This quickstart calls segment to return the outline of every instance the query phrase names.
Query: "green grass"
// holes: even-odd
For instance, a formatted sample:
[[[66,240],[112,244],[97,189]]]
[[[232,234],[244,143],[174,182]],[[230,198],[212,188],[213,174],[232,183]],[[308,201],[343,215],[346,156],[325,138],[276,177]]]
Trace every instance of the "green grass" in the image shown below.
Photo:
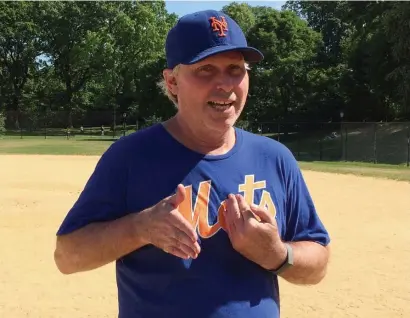
[[[49,137],[46,138],[38,136],[23,137],[23,139],[17,136],[13,137],[9,136],[0,140],[0,154],[38,154],[61,155],[93,155],[100,156],[113,142],[112,136],[105,136],[104,139],[99,136],[87,136],[75,137],[68,140],[64,137]],[[345,174],[349,174],[382,178],[405,181],[410,181],[410,168],[403,165],[373,164],[374,163],[352,162],[306,161],[299,161],[302,169],[307,170]]]
[[[313,162],[299,162],[300,166],[303,170],[309,170],[314,171],[335,173],[344,174],[350,174],[358,176],[363,176],[381,178],[410,182],[410,168],[405,165],[398,165],[378,164],[354,162],[335,162],[315,161]]]
[[[32,136],[28,137],[24,136],[22,140],[18,137],[8,137],[0,140],[0,154],[39,154],[62,155],[100,155],[114,142],[110,136],[100,137],[83,136],[79,138],[66,139],[65,137],[46,137],[48,138]]]

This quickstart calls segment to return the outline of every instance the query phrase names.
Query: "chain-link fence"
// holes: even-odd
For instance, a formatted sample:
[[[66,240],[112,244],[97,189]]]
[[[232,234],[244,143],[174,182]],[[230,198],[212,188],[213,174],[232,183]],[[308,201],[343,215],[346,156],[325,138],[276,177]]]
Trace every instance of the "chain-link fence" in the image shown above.
[[[286,145],[299,161],[351,161],[396,164],[409,164],[410,158],[410,122],[337,122],[311,122],[307,123],[289,122],[259,122],[239,121],[238,125],[246,130],[272,138]],[[3,122],[0,132],[4,138],[24,138],[30,136],[35,136],[46,139],[53,137],[87,139],[100,138],[115,139],[163,120],[154,116],[147,118],[139,118],[132,114],[128,114],[117,111],[90,111],[79,114],[59,111],[45,114],[20,114],[13,112],[9,112],[0,117],[0,123]],[[71,122],[71,126],[67,127],[67,122]]]
[[[89,111],[81,113],[73,113],[66,111],[55,111],[41,114],[37,113],[32,114],[28,113],[8,112],[4,115],[5,121],[4,129],[2,134],[3,138],[12,137],[18,137],[22,139],[25,137],[42,137],[46,139],[50,137],[83,138],[103,137],[115,139],[132,132],[148,126],[155,122],[162,120],[153,116],[146,118],[138,118],[132,114],[123,113],[116,111]]]
[[[344,161],[367,162],[393,164],[405,164],[409,167],[410,155],[410,122],[350,122],[328,123],[283,123],[259,123],[257,129],[259,133],[275,139],[286,145],[294,154],[297,159],[303,161]]]

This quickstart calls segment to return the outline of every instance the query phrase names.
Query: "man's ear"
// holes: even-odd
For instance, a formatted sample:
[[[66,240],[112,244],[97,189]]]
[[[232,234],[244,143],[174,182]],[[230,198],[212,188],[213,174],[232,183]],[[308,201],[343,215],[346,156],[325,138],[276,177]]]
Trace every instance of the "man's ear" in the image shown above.
[[[164,70],[163,71],[163,76],[165,81],[165,85],[167,86],[168,91],[174,95],[177,95],[178,91],[178,89],[176,77],[172,69],[166,69]]]

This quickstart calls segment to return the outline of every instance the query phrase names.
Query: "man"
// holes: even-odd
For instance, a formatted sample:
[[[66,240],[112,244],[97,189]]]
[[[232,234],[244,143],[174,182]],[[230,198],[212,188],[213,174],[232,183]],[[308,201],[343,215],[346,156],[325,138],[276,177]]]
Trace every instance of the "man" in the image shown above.
[[[58,232],[55,260],[60,271],[66,274],[91,270],[116,261],[120,318],[168,318],[279,317],[279,301],[278,276],[294,284],[318,284],[325,276],[328,259],[329,236],[318,216],[296,161],[289,150],[276,141],[246,132],[234,126],[245,105],[249,83],[247,63],[260,61],[264,56],[256,49],[248,47],[244,35],[238,25],[228,16],[219,12],[210,10],[185,15],[168,34],[166,45],[167,68],[164,72],[164,88],[179,110],[173,118],[122,138],[111,146],[102,156],[79,198],[67,215]]]

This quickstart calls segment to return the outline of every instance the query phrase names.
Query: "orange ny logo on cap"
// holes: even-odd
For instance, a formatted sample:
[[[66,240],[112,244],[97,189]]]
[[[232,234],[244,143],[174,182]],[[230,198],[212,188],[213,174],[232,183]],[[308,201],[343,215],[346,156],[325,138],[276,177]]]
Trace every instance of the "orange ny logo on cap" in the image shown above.
[[[225,17],[222,16],[219,21],[216,17],[212,17],[208,20],[210,20],[211,26],[213,29],[213,31],[217,32],[219,31],[218,35],[219,37],[223,37],[226,36],[226,32],[225,34],[224,31],[228,31],[228,25],[226,21]]]

